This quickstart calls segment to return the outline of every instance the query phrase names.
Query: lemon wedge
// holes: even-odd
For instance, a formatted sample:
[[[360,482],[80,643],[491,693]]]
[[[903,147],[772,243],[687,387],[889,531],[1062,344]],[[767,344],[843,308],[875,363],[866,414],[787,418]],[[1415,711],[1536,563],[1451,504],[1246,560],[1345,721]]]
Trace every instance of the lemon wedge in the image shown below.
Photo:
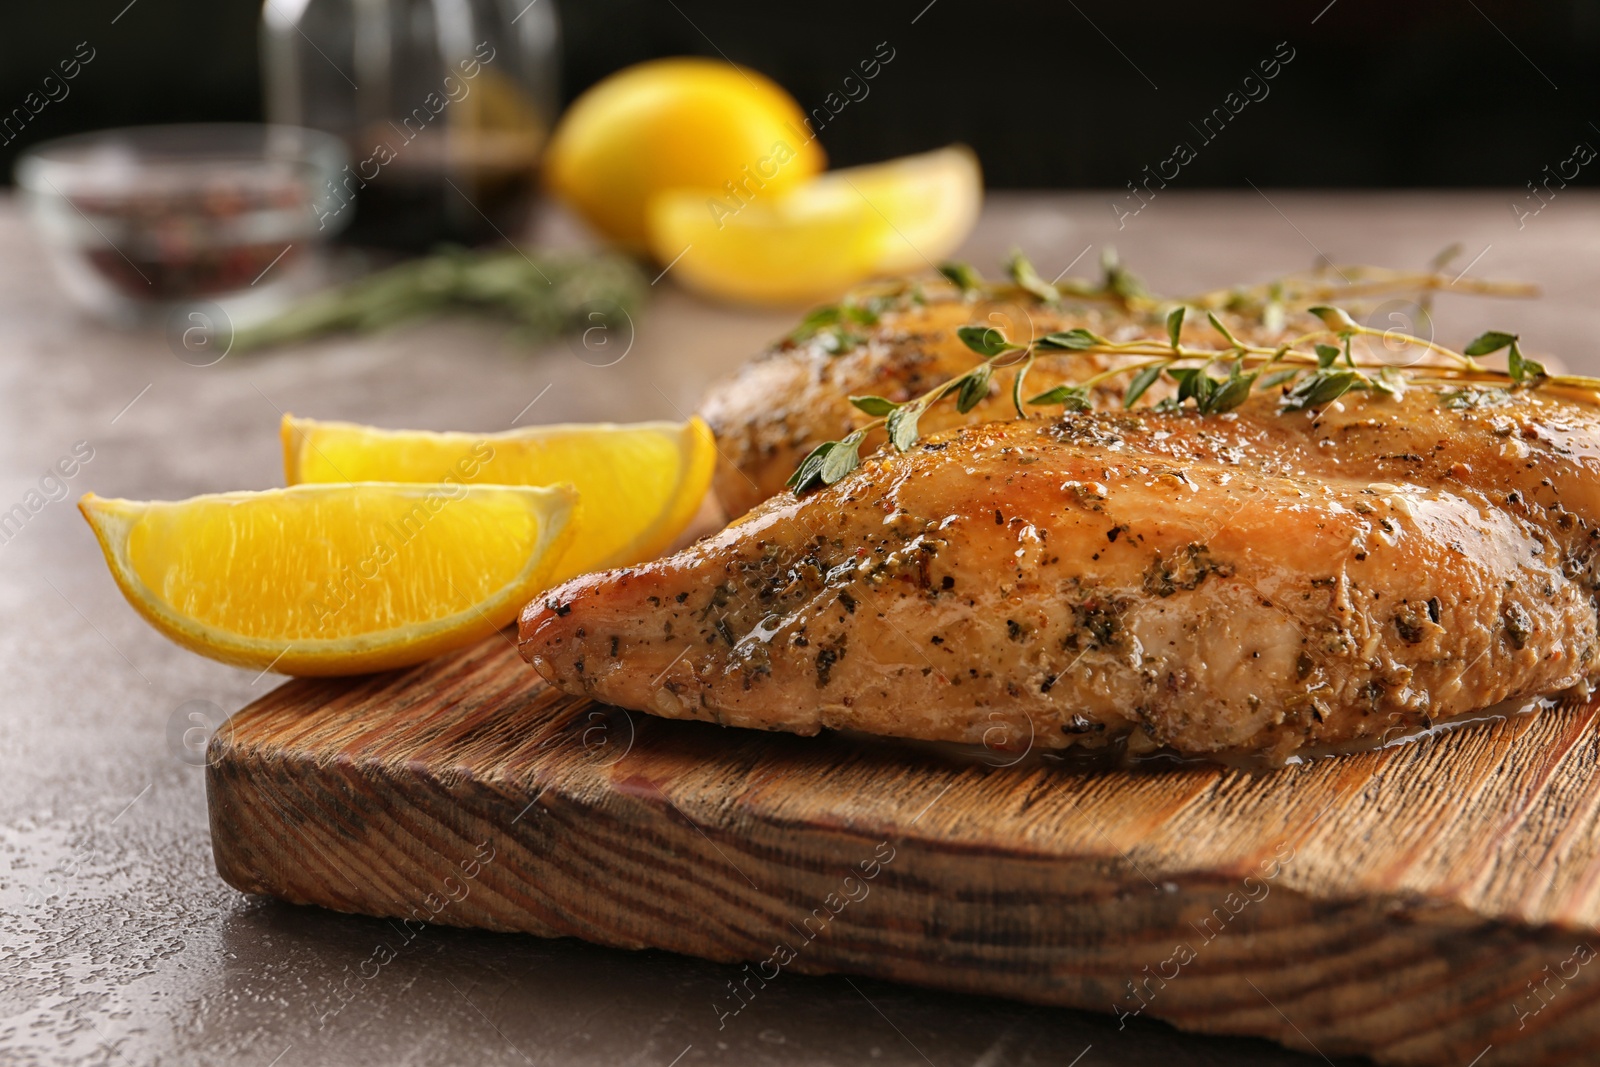
[[[709,487],[717,453],[711,431],[703,421],[539,426],[492,434],[390,430],[343,422],[319,421],[285,415],[281,426],[286,478],[288,484],[361,481],[490,483],[512,485],[573,484],[580,498],[572,523],[576,532],[557,569],[560,580],[593,570],[636,563],[659,555],[675,541],[693,519]]]
[[[166,637],[202,655],[247,668],[297,675],[343,675],[403,667],[479,640],[512,621],[523,604],[553,583],[552,563],[564,552],[576,493],[568,486],[535,487],[366,483],[215,494],[170,503],[84,497],[79,503],[129,604]]]
[[[763,304],[827,300],[871,276],[927,270],[958,247],[976,221],[982,198],[982,175],[975,155],[963,145],[879,164],[833,171],[785,192],[760,191],[742,201],[717,190],[680,188],[659,193],[650,201],[648,218],[652,253],[686,286],[716,297]]]

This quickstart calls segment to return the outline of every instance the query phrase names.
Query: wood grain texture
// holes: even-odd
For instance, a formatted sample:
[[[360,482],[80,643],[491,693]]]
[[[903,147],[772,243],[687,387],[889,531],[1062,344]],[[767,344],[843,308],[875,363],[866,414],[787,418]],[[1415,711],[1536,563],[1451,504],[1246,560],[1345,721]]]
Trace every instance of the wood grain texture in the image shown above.
[[[239,890],[400,920],[400,932],[428,921],[668,950],[751,966],[706,1019],[734,1011],[788,971],[850,973],[1106,1012],[1148,1014],[1190,1030],[1263,1036],[1321,1055],[1368,1054],[1383,1063],[1469,1065],[1590,1063],[1600,1034],[1600,789],[1595,705],[1473,727],[1413,744],[1256,775],[1211,766],[1132,774],[957,762],[888,744],[758,733],[633,715],[549,691],[502,638],[407,672],[357,679],[290,682],[240,712],[213,738],[207,780],[216,867]]]

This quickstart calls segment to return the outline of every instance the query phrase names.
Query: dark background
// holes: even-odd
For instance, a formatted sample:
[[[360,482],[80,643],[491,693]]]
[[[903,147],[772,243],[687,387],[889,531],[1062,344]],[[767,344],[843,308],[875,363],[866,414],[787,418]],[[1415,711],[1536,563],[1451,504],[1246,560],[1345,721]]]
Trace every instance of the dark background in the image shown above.
[[[1521,186],[1569,156],[1579,139],[1599,145],[1600,0],[1334,0],[1219,3],[983,0],[911,0],[773,5],[739,0],[557,0],[564,28],[564,86],[568,98],[606,73],[644,58],[672,54],[724,55],[775,76],[810,110],[884,40],[896,51],[862,103],[850,105],[820,132],[834,164],[856,164],[963,140],[977,149],[991,185],[1003,187],[1121,187],[1186,139],[1201,151],[1174,184],[1186,188],[1229,186]],[[82,40],[98,52],[63,101],[47,106],[19,138],[0,148],[0,171],[8,178],[18,149],[59,134],[120,124],[260,118],[261,104],[255,35],[260,6],[249,0],[139,0],[124,12],[128,0],[5,0],[0,32],[0,112],[9,111]],[[1296,51],[1264,101],[1250,105],[1209,145],[1190,130],[1282,40]],[[1599,163],[1584,169],[1575,183],[1591,183]]]

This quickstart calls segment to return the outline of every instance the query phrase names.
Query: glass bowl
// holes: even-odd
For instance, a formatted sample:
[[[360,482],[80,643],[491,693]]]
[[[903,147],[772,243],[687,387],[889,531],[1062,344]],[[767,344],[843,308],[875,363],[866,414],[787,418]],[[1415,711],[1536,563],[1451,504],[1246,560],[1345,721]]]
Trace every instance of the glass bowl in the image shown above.
[[[331,135],[295,127],[245,124],[196,124],[115,129],[54,140],[31,149],[17,162],[16,176],[55,272],[70,295],[91,311],[118,320],[156,319],[201,300],[224,306],[235,322],[271,312],[308,268],[315,246],[338,230],[352,213],[341,210],[338,180],[348,158],[343,144]]]

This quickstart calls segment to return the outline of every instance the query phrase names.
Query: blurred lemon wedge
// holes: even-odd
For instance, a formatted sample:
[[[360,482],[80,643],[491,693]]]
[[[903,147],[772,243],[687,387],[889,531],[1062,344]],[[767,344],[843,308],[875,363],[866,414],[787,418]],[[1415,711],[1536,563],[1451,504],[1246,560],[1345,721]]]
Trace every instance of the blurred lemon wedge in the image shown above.
[[[281,427],[286,479],[289,484],[336,482],[443,482],[518,485],[569,483],[576,488],[579,501],[572,523],[576,532],[557,568],[559,580],[593,570],[641,562],[661,554],[685,531],[706,495],[717,454],[710,430],[703,421],[538,426],[492,434],[391,430],[343,422],[326,422],[285,415]]]
[[[565,551],[576,494],[570,486],[538,487],[368,483],[295,486],[287,489],[207,495],[170,503],[84,497],[78,504],[98,540],[115,580],[130,604],[166,637],[200,654],[246,668],[296,675],[354,674],[407,666],[484,638],[512,621],[524,603],[554,582],[553,564]]]
[[[715,297],[758,303],[787,303],[828,300],[868,277],[929,269],[957,248],[976,222],[982,199],[982,178],[976,156],[962,145],[878,164],[833,171],[782,193],[763,189],[741,202],[723,191],[685,188],[660,192],[650,202],[648,216],[651,251],[682,284]]]

